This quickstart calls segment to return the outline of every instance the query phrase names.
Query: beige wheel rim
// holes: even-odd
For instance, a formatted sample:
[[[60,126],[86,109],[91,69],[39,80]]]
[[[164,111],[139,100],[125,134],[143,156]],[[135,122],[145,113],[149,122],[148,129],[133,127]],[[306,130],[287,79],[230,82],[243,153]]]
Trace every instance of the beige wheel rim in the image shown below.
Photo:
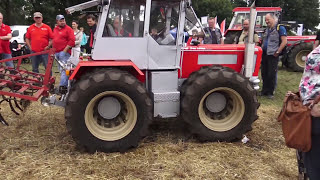
[[[309,50],[303,50],[299,52],[296,56],[296,63],[299,67],[303,68],[305,67],[306,59],[308,55],[311,51]]]
[[[222,88],[217,88],[210,91],[204,95],[200,102],[198,109],[199,117],[201,121],[208,129],[219,132],[223,132],[228,131],[232,129],[238,125],[241,121],[244,115],[245,111],[245,104],[242,98],[239,93],[234,90],[230,88],[224,87],[220,87]],[[225,95],[227,102],[226,107],[221,112],[215,113],[210,112],[206,107],[205,102],[207,97],[214,92],[220,93]]]
[[[119,140],[125,137],[132,131],[135,126],[137,122],[137,110],[136,106],[130,97],[121,92],[115,91],[107,91],[97,95],[89,102],[85,111],[85,123],[89,131],[96,137],[102,140],[107,141],[114,141]],[[120,114],[116,117],[112,119],[106,119],[99,115],[97,111],[97,105],[104,97],[113,97],[118,99],[121,103],[121,110]]]

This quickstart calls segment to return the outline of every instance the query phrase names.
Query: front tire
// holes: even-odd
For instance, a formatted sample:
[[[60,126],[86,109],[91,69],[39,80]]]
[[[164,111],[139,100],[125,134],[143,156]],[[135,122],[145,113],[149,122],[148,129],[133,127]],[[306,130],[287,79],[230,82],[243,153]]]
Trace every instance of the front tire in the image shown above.
[[[100,151],[107,152],[114,152],[118,151],[123,152],[131,148],[137,147],[140,140],[147,135],[148,128],[152,120],[152,102],[148,95],[146,90],[141,82],[131,75],[126,72],[115,69],[105,69],[96,71],[88,75],[86,75],[79,81],[73,87],[68,97],[65,115],[68,128],[73,138],[79,146],[83,147],[90,152]]]
[[[229,68],[218,66],[216,67],[211,67],[210,70],[203,74],[199,73],[193,82],[189,82],[188,86],[185,86],[185,92],[182,101],[182,117],[189,127],[191,132],[197,136],[202,141],[232,141],[241,138],[243,134],[251,130],[252,123],[258,118],[257,111],[259,104],[257,101],[256,92],[252,87],[248,79]]]

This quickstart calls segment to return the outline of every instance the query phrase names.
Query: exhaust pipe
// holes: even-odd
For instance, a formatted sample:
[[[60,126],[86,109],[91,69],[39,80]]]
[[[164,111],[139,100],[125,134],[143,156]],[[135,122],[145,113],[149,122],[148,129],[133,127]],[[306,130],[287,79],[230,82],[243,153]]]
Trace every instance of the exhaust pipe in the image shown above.
[[[251,78],[254,71],[254,64],[255,58],[254,60],[255,47],[254,36],[254,32],[256,20],[257,13],[256,9],[255,2],[254,2],[251,7],[250,12],[250,25],[249,29],[248,42],[246,45],[245,53],[244,74],[247,78]]]

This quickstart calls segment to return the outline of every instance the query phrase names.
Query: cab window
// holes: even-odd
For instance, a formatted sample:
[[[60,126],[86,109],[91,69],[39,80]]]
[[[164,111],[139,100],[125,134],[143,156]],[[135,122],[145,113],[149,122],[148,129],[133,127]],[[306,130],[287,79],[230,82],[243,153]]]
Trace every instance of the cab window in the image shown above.
[[[180,4],[179,2],[174,2],[164,1],[159,0],[157,1],[152,1],[151,13],[150,20],[150,27],[149,32],[151,37],[160,45],[176,45],[176,40],[178,29],[179,16]]]
[[[103,37],[143,37],[144,28],[145,14],[145,10],[146,0],[129,1],[127,0],[118,0],[116,1],[112,1],[107,17],[105,26],[104,28]]]

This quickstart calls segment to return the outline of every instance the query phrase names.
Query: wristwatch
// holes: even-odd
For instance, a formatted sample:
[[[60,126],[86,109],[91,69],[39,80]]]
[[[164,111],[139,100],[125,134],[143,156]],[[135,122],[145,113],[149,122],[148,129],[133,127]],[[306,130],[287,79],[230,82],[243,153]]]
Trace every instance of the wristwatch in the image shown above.
[[[276,54],[280,54],[279,50],[278,52],[277,50]]]

